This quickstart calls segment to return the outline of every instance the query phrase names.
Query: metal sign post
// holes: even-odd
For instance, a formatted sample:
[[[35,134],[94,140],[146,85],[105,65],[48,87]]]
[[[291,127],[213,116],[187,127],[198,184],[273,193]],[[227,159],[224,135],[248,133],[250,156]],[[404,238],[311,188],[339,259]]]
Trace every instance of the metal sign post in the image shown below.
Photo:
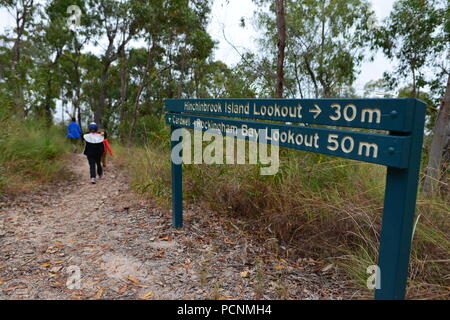
[[[172,132],[179,127],[205,131],[212,128],[224,135],[230,130],[244,130],[250,132],[275,129],[277,135],[267,137],[267,143],[275,143],[285,147],[362,161],[387,166],[387,175],[384,206],[378,262],[380,286],[375,292],[375,299],[403,299],[405,294],[418,183],[425,116],[425,104],[418,99],[169,99],[165,100],[166,120],[171,127]],[[175,228],[181,228],[183,223],[182,210],[182,164],[172,163],[172,188],[173,224]],[[308,124],[313,126],[288,125],[284,122]],[[359,128],[364,130],[357,131],[335,127]],[[251,135],[238,137],[251,140]],[[172,149],[177,145],[172,141]]]

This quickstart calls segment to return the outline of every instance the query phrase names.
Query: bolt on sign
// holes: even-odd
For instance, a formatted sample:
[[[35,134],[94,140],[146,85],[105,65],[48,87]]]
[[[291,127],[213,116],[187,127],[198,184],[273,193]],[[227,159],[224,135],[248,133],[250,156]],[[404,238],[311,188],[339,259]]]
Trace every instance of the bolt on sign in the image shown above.
[[[174,132],[178,127],[205,131],[213,127],[224,136],[230,128],[236,128],[244,132],[257,132],[263,130],[277,133],[267,137],[266,143],[276,143],[284,147],[324,154],[387,166],[387,171],[384,206],[378,261],[377,287],[375,291],[375,299],[403,299],[405,293],[414,219],[425,117],[425,103],[416,99],[167,99],[165,103],[166,121]],[[182,165],[172,162],[172,187],[173,225],[177,228],[182,227]],[[247,134],[237,137],[251,140],[251,135]],[[357,131],[352,128],[365,129]],[[172,149],[175,144],[172,140]]]

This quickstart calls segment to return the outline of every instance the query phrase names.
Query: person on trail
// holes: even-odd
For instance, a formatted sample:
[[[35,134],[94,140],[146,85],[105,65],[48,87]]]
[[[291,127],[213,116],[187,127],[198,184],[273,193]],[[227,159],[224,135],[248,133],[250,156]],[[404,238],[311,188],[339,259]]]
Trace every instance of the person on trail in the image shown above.
[[[101,164],[101,157],[105,150],[103,141],[105,140],[102,135],[98,133],[98,127],[96,123],[91,123],[89,126],[89,133],[84,135],[85,144],[84,155],[86,155],[89,163],[90,169],[90,173],[91,183],[96,184],[96,172],[101,180],[103,177],[103,170]]]
[[[102,167],[104,170],[106,167],[106,156],[109,151],[109,153],[112,157],[113,155],[112,150],[108,142],[107,136],[107,132],[104,130],[103,129],[100,133],[104,138],[104,144],[105,150],[102,155],[101,159]]]
[[[77,152],[77,148],[79,143],[79,139],[81,138],[82,131],[80,127],[76,121],[75,117],[72,117],[71,122],[67,128],[67,137],[70,141],[72,145],[73,152]]]

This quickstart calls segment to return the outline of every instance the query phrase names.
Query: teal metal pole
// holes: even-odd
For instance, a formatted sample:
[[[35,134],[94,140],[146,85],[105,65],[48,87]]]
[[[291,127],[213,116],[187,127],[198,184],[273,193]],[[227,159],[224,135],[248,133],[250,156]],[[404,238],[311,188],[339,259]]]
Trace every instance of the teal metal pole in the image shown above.
[[[180,229],[183,225],[183,217],[182,194],[182,163],[176,165],[171,158],[172,184],[172,222],[174,228]],[[171,150],[177,145],[177,141],[171,141]],[[171,126],[171,133],[178,128],[174,126]],[[180,151],[180,155],[182,155],[182,151]],[[172,158],[172,151],[171,156]]]
[[[380,300],[397,300],[404,299],[407,281],[409,260],[410,254],[418,184],[424,128],[425,110],[425,104],[419,100],[411,99],[410,103],[411,111],[414,115],[414,121],[411,135],[410,156],[408,160],[408,168],[402,169],[388,167],[386,183],[384,209],[381,233],[380,246],[378,260],[380,283],[380,288],[376,288],[375,295],[375,299]],[[391,132],[390,135],[406,135],[401,133]]]

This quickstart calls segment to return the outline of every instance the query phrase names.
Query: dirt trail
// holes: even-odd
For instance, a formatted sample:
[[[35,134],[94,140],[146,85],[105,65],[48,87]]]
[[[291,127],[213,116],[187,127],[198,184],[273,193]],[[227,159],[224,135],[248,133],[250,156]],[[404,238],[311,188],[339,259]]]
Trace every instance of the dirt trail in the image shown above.
[[[105,178],[95,185],[88,183],[88,165],[84,156],[76,153],[69,162],[68,169],[73,172],[73,177],[68,181],[50,186],[0,203],[0,299],[211,299],[215,298],[230,299],[339,299],[343,293],[344,283],[338,280],[333,268],[318,270],[315,262],[311,260],[299,261],[292,263],[268,253],[267,248],[273,244],[256,244],[242,234],[237,227],[225,222],[223,218],[193,207],[185,209],[186,226],[181,230],[174,230],[171,226],[170,212],[158,208],[155,203],[140,198],[130,190],[126,175],[113,165],[107,168]]]

